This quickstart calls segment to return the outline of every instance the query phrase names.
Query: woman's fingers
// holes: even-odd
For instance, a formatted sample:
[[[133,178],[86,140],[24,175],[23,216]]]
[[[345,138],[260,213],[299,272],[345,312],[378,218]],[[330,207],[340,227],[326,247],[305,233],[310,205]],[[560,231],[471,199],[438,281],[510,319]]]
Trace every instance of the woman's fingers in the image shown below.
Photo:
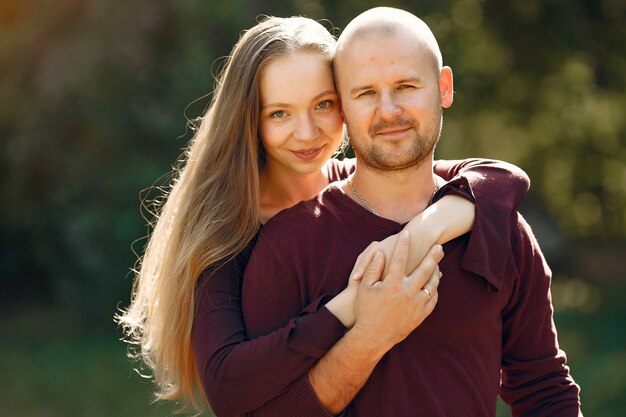
[[[385,258],[383,253],[379,251],[376,251],[373,256],[371,260],[365,269],[363,276],[363,284],[371,286],[375,284],[381,280],[383,271],[385,264]]]
[[[434,245],[419,265],[409,276],[410,280],[417,289],[421,289],[433,274],[436,270],[438,273],[438,263],[443,257],[443,250],[441,245]]]
[[[352,271],[350,275],[350,280],[359,280],[362,278],[365,271],[367,267],[370,263],[375,253],[376,252],[374,248],[379,242],[375,241],[370,244],[358,257],[356,261]]]

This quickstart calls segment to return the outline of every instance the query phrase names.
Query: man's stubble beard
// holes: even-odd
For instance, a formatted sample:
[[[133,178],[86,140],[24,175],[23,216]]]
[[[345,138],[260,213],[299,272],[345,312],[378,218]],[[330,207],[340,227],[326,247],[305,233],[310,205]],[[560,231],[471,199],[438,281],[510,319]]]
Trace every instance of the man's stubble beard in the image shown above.
[[[376,132],[393,127],[406,127],[411,126],[413,129],[413,137],[410,142],[410,146],[399,149],[394,149],[393,153],[389,151],[390,145],[378,143],[374,140],[368,148],[361,147],[357,144],[353,144],[355,154],[360,165],[365,165],[372,169],[380,171],[402,171],[421,166],[433,153],[436,145],[440,137],[443,121],[441,108],[439,108],[439,123],[434,123],[424,132],[420,132],[420,124],[416,121],[409,121],[403,120],[386,123],[379,122],[370,128],[368,133],[371,138],[375,136]],[[351,138],[350,129],[348,125],[348,134]]]

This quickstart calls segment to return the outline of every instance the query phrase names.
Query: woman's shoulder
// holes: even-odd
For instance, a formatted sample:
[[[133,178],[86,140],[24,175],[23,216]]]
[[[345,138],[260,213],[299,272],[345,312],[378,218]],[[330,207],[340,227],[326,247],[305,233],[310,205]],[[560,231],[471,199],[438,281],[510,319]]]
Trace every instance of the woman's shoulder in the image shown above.
[[[233,281],[239,283],[241,277],[249,260],[251,253],[258,238],[259,233],[257,233],[246,246],[242,251],[227,258],[206,267],[203,271],[198,279],[196,284],[198,288],[206,286],[210,282],[212,286],[217,286],[224,285],[231,286]],[[234,276],[237,279],[233,280]]]
[[[340,159],[332,158],[327,162],[327,166],[329,175],[329,181],[332,182],[339,181],[347,178],[354,171],[356,166],[356,162],[355,158],[346,158]]]

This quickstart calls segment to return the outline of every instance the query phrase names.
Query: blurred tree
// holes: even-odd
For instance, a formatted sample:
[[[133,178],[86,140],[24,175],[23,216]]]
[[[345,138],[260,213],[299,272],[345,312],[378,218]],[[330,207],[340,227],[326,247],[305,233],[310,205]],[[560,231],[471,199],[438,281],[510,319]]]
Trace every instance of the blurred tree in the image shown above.
[[[167,184],[166,174],[191,135],[185,121],[199,116],[208,103],[216,72],[241,32],[263,14],[306,15],[342,27],[356,14],[378,3],[373,1],[295,0],[284,2],[250,0],[155,3],[147,0],[61,0],[57,2],[5,0],[0,1],[0,133],[4,139],[0,156],[5,203],[0,207],[2,290],[0,301],[4,305],[25,300],[60,304],[84,311],[111,313],[114,303],[127,300],[131,280],[127,270],[134,260],[128,243],[147,233],[137,207],[139,191],[154,183]],[[526,169],[534,182],[527,209],[553,225],[558,242],[605,242],[622,249],[626,238],[626,146],[624,132],[626,60],[624,14],[624,2],[580,0],[523,1],[431,0],[415,4],[404,0],[386,3],[415,12],[429,23],[439,38],[446,62],[456,71],[456,104],[448,113],[438,156],[456,158],[476,155],[510,160]],[[141,241],[134,248],[141,253]]]
[[[168,185],[168,172],[192,135],[186,121],[200,116],[209,102],[214,76],[242,30],[253,25],[260,15],[303,15],[322,20],[335,35],[359,12],[381,3],[373,0],[256,0],[157,2],[146,0],[0,0],[0,184],[3,194],[0,216],[0,304],[4,309],[42,306],[67,309],[79,323],[69,325],[63,336],[80,325],[111,330],[114,305],[127,303],[133,275],[128,270],[136,260],[129,245],[149,232],[139,210],[139,193],[151,185]],[[441,158],[480,156],[504,159],[522,166],[534,181],[523,211],[531,221],[555,272],[555,306],[573,330],[564,336],[583,372],[574,374],[594,395],[585,404],[607,417],[622,404],[625,366],[622,335],[607,335],[591,312],[604,314],[600,321],[610,329],[619,329],[624,317],[620,294],[603,295],[594,284],[616,285],[626,283],[626,43],[626,1],[620,0],[398,0],[384,2],[413,12],[428,22],[439,40],[446,63],[455,70],[455,105],[445,113],[444,131],[437,155]],[[38,322],[53,337],[64,314],[46,314],[49,319]],[[41,338],[41,329],[16,323],[15,328]],[[139,240],[132,247],[140,254],[145,240]],[[148,208],[155,193],[143,192]],[[592,363],[581,365],[591,352]]]

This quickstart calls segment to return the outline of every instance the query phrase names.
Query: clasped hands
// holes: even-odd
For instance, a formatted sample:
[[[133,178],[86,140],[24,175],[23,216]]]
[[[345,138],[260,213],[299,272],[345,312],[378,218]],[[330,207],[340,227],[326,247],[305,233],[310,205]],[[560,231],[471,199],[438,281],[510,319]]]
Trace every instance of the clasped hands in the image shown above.
[[[394,235],[380,242],[373,242],[358,258],[350,278],[347,288],[332,301],[327,304],[327,308],[341,320],[343,324],[366,343],[371,344],[373,349],[383,354],[405,338],[428,317],[434,309],[438,299],[437,289],[442,275],[437,264],[443,257],[443,248],[439,245],[433,246],[418,266],[413,271],[407,271],[410,250],[416,245],[411,245],[411,237],[408,231],[403,231],[398,235]]]

